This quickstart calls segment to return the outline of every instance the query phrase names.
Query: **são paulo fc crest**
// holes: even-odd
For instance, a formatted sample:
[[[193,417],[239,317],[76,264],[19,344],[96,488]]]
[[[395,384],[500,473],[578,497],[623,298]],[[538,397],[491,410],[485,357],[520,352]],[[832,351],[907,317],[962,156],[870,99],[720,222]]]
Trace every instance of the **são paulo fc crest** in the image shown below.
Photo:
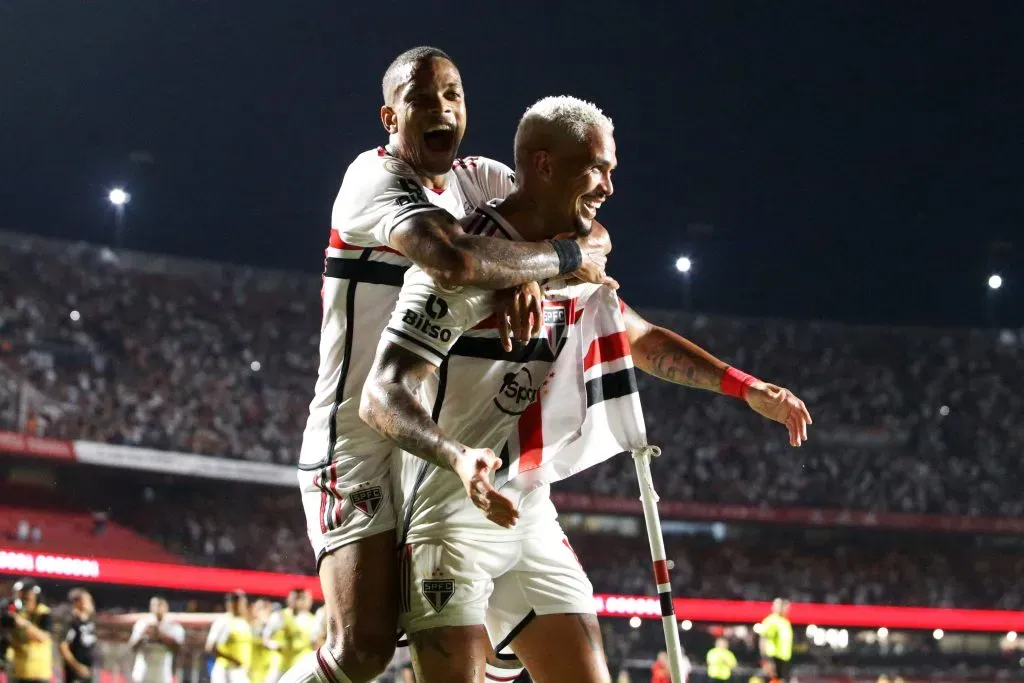
[[[434,609],[436,613],[440,613],[454,595],[455,589],[455,583],[453,579],[439,578],[428,579],[424,578],[421,583],[424,596]]]
[[[349,495],[349,499],[352,505],[358,510],[369,517],[373,517],[380,506],[383,499],[383,492],[381,486],[369,487],[371,488],[361,489],[353,492]]]

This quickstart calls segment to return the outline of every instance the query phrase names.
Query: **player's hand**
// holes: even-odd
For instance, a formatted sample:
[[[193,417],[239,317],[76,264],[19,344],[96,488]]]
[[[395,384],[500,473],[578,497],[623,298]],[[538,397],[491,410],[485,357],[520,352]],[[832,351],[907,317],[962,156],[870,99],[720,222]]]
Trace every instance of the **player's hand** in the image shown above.
[[[606,274],[607,255],[611,250],[611,244],[610,237],[606,229],[597,221],[593,221],[590,234],[576,238],[582,252],[583,262],[580,268],[571,275],[582,281],[595,284],[607,285],[613,289],[619,289],[618,282]]]
[[[91,672],[90,668],[84,665],[80,664],[76,667],[76,671],[81,679],[91,679]]]
[[[771,678],[774,678],[776,674],[775,665],[773,661],[769,659],[762,660],[762,668],[767,676]]]
[[[532,282],[517,287],[499,291],[496,295],[494,312],[497,319],[502,345],[506,352],[513,349],[513,336],[518,342],[523,343],[539,334],[543,328],[542,292],[539,283]]]
[[[808,438],[807,427],[813,422],[804,402],[787,389],[775,385],[762,382],[757,382],[748,389],[746,396],[746,401],[753,410],[763,416],[787,426],[791,446],[798,447]]]
[[[497,491],[491,481],[491,473],[499,467],[501,462],[490,449],[480,449],[466,448],[460,456],[452,464],[473,504],[481,510],[489,520],[505,528],[515,527],[519,514],[511,500]]]

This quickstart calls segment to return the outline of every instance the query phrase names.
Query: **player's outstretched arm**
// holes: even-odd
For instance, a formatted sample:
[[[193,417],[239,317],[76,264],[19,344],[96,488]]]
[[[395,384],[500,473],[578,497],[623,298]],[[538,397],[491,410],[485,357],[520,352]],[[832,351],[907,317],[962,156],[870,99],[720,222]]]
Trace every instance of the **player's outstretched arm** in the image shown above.
[[[506,239],[465,234],[451,215],[442,210],[419,213],[403,221],[391,232],[390,243],[426,272],[439,285],[448,289],[461,286],[474,286],[484,289],[499,290],[570,274],[583,281],[598,284],[615,284],[605,273],[606,256],[611,248],[608,232],[598,226],[587,236],[541,242],[517,242]]]
[[[656,377],[685,386],[717,392],[743,398],[754,411],[787,427],[791,445],[798,446],[807,439],[807,426],[813,422],[804,403],[787,389],[761,381],[728,365],[697,345],[670,330],[651,324],[627,306],[624,310],[624,319],[635,365],[643,371]]]
[[[500,461],[490,449],[477,449],[466,447],[443,432],[417,399],[419,385],[437,369],[434,365],[398,345],[385,341],[380,346],[369,376],[364,385],[359,412],[361,419],[381,434],[395,442],[400,448],[439,467],[456,473],[474,504],[492,521],[504,527],[514,527],[518,513],[511,501],[496,491],[490,480],[490,473],[500,465]]]

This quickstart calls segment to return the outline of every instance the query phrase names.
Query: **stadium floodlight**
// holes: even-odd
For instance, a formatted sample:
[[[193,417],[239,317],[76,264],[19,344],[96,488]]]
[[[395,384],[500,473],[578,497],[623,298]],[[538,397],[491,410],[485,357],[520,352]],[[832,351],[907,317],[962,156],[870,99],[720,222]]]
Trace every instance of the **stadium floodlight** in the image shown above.
[[[993,290],[996,290],[1002,287],[1003,279],[1000,275],[996,274],[992,274],[988,279],[987,283],[989,288]]]
[[[689,273],[691,269],[693,264],[690,258],[686,256],[681,256],[676,260],[675,265],[676,269],[681,273]]]
[[[935,629],[933,632],[933,636],[935,640],[940,640],[944,637],[945,633],[942,629]]]
[[[122,207],[130,201],[130,196],[123,188],[115,188],[110,191],[108,197],[109,201],[116,207]]]

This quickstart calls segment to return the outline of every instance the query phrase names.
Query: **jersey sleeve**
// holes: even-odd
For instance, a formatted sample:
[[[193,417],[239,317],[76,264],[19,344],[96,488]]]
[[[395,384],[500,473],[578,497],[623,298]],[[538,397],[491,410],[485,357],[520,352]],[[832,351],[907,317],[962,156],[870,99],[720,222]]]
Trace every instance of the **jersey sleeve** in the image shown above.
[[[515,189],[515,175],[513,170],[501,162],[485,157],[469,157],[464,160],[469,168],[473,173],[475,182],[485,196],[485,201],[492,199],[504,199]]]
[[[228,623],[227,619],[223,615],[214,621],[209,632],[206,643],[206,649],[211,650],[216,646],[223,645],[226,641],[229,634]]]
[[[459,337],[483,318],[479,311],[483,309],[483,300],[489,297],[488,293],[466,287],[454,293],[442,290],[415,266],[408,272],[395,309],[382,337],[382,344],[389,342],[400,346],[436,366],[440,366]]]
[[[388,155],[380,156],[368,151],[362,155],[347,169],[332,211],[332,227],[344,242],[360,247],[391,246],[390,238],[395,227],[416,215],[426,212],[444,210],[429,202],[422,186],[408,165]]]
[[[74,622],[71,622],[66,630],[64,638],[64,642],[71,644],[76,638],[78,632],[76,626],[78,625]]]

